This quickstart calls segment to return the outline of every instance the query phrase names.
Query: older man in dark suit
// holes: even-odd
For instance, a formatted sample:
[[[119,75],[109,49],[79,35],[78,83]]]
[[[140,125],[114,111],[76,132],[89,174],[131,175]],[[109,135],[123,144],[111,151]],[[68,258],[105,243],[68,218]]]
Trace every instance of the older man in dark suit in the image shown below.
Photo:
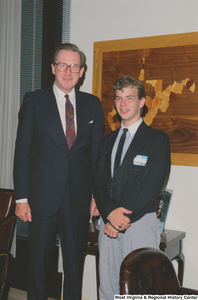
[[[53,87],[32,92],[26,94],[19,113],[19,122],[16,143],[14,165],[14,183],[16,204],[16,215],[24,221],[29,221],[29,247],[30,253],[28,287],[28,300],[47,300],[47,279],[49,272],[50,263],[55,243],[57,230],[59,231],[62,249],[64,273],[64,285],[63,300],[81,300],[81,282],[84,253],[88,228],[90,205],[92,194],[92,177],[98,151],[98,144],[103,135],[103,113],[100,101],[96,96],[75,90],[75,86],[84,73],[85,56],[76,45],[65,43],[57,47],[54,53],[52,64],[52,72],[55,76],[55,81]]]
[[[163,132],[147,126],[141,118],[141,114],[145,104],[145,94],[144,87],[141,81],[129,76],[123,76],[114,83],[115,106],[121,119],[121,125],[120,129],[113,132],[104,137],[101,142],[99,148],[99,155],[95,175],[95,189],[96,203],[99,211],[102,217],[101,221],[99,237],[100,269],[100,300],[112,300],[115,294],[119,294],[119,271],[121,262],[128,253],[135,249],[143,247],[159,247],[160,239],[159,227],[156,214],[158,203],[158,197],[163,186],[169,170],[170,164],[170,148],[168,136]]]

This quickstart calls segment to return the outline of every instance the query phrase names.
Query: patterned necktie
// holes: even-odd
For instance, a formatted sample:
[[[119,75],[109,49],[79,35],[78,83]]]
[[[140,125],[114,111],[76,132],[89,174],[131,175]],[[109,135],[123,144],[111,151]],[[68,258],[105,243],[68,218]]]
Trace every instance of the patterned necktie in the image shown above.
[[[75,139],[75,134],[74,117],[74,111],[73,106],[70,101],[68,95],[65,95],[66,101],[65,107],[66,125],[66,139],[69,149],[70,149]]]
[[[116,177],[117,175],[118,170],[120,165],[122,152],[124,143],[126,138],[126,134],[128,130],[129,129],[125,128],[123,129],[123,133],[120,139],[117,149],[115,158],[114,165],[113,177]]]

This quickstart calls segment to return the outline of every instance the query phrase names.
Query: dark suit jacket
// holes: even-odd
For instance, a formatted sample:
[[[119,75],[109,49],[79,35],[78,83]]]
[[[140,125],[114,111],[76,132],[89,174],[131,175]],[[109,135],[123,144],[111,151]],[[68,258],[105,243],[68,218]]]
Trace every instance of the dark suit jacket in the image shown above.
[[[83,92],[76,91],[77,134],[76,139],[70,151],[67,145],[60,118],[54,94],[52,88],[31,92],[26,94],[19,113],[19,122],[16,143],[14,163],[14,186],[16,199],[28,198],[32,212],[37,214],[49,216],[55,214],[60,206],[67,186],[69,190],[71,204],[73,211],[77,216],[88,212],[89,210],[92,192],[92,184],[93,173],[98,151],[98,144],[103,135],[103,128],[104,124],[102,107],[99,98]]]
[[[170,149],[169,138],[164,132],[151,128],[142,122],[137,131],[128,149],[118,172],[117,178],[111,178],[111,152],[119,130],[110,133],[102,139],[99,148],[99,154],[95,174],[94,182],[96,201],[99,210],[105,223],[108,222],[107,217],[111,211],[118,207],[123,207],[133,211],[130,216],[131,222],[137,221],[147,213],[156,211],[158,203],[158,197],[166,179],[170,166]],[[136,165],[135,160],[138,155],[147,156],[148,158],[145,166]]]

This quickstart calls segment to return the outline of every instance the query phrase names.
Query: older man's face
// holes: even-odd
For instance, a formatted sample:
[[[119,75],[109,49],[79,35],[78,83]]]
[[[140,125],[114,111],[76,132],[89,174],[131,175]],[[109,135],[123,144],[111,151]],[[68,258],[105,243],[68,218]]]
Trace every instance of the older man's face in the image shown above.
[[[66,94],[70,93],[71,91],[76,85],[79,80],[80,77],[82,77],[85,68],[81,68],[79,73],[76,74],[71,72],[69,67],[67,70],[63,72],[58,71],[57,66],[56,64],[54,66],[52,63],[51,68],[52,66],[52,72],[55,76],[55,83],[58,88]],[[78,52],[74,52],[70,50],[60,50],[58,54],[56,59],[56,63],[65,63],[70,66],[72,64],[76,64],[80,65],[80,56]]]

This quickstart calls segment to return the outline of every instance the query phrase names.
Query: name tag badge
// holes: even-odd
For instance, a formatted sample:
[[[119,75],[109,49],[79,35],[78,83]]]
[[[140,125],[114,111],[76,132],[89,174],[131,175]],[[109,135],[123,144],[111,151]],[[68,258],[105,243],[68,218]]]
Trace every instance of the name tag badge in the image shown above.
[[[136,165],[141,166],[145,166],[148,158],[148,156],[137,155],[134,159],[133,164]]]

